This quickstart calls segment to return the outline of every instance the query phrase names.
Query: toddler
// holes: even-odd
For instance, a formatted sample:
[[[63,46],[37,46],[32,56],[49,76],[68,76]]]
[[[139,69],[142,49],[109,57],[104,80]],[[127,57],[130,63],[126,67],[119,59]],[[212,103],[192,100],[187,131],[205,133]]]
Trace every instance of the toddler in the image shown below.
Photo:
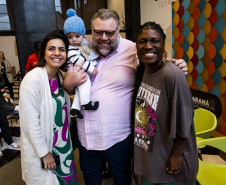
[[[84,110],[95,110],[99,107],[99,102],[96,101],[94,102],[90,100],[91,83],[89,75],[97,75],[98,71],[95,67],[96,63],[96,59],[100,56],[96,53],[92,47],[91,42],[87,39],[85,37],[85,28],[84,23],[82,19],[76,15],[76,11],[74,9],[70,9],[66,12],[68,17],[66,20],[64,24],[64,32],[67,37],[69,41],[69,48],[67,58],[68,56],[68,70],[70,66],[71,63],[75,66],[82,62],[82,61],[86,61],[85,62],[82,68],[86,70],[88,73],[88,77],[86,82],[75,89],[75,96],[72,105],[70,113],[71,115],[81,119],[83,119],[83,115],[80,110],[81,110],[81,106]]]

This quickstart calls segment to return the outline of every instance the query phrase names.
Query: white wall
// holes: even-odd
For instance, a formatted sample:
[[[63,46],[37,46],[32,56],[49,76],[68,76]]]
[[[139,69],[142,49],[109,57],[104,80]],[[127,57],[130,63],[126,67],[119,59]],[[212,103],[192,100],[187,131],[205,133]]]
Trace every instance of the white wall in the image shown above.
[[[0,36],[0,51],[3,51],[6,59],[7,60],[10,62],[11,66],[15,66],[16,70],[16,74],[20,69],[19,68],[19,63],[17,51],[16,45],[16,41],[15,36]]]
[[[140,4],[141,8],[140,13],[141,11],[141,24],[142,24],[148,21],[154,21],[159,24],[160,24],[164,31],[166,35],[166,41],[165,48],[167,52],[167,57],[170,58],[171,58],[172,54],[172,29],[172,0],[157,0],[159,1],[151,0],[140,0]]]

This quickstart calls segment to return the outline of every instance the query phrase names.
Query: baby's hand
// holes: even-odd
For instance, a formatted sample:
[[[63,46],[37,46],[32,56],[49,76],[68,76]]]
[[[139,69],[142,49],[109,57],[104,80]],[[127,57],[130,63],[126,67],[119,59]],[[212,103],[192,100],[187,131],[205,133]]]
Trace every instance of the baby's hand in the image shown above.
[[[97,67],[96,69],[95,67],[92,73],[93,75],[97,75],[98,73]]]

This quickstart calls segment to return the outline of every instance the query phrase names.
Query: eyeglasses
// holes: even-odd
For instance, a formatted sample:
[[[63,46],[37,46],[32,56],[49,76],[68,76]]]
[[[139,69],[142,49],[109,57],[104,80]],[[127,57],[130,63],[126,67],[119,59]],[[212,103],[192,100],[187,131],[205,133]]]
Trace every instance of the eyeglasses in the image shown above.
[[[116,30],[112,31],[114,30],[109,30],[105,31],[101,30],[94,30],[93,28],[94,33],[96,37],[101,37],[103,34],[104,32],[107,37],[112,37],[116,31],[118,28],[116,28]]]

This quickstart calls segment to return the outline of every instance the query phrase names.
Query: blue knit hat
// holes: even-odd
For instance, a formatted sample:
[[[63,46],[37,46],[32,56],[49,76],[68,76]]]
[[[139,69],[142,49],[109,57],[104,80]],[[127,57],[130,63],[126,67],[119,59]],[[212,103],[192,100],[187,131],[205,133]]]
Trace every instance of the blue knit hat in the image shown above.
[[[68,9],[67,11],[67,15],[68,17],[65,22],[64,25],[64,33],[67,34],[71,32],[79,33],[80,34],[84,36],[85,36],[85,32],[86,32],[84,23],[82,19],[76,15],[76,11],[73,9]]]

